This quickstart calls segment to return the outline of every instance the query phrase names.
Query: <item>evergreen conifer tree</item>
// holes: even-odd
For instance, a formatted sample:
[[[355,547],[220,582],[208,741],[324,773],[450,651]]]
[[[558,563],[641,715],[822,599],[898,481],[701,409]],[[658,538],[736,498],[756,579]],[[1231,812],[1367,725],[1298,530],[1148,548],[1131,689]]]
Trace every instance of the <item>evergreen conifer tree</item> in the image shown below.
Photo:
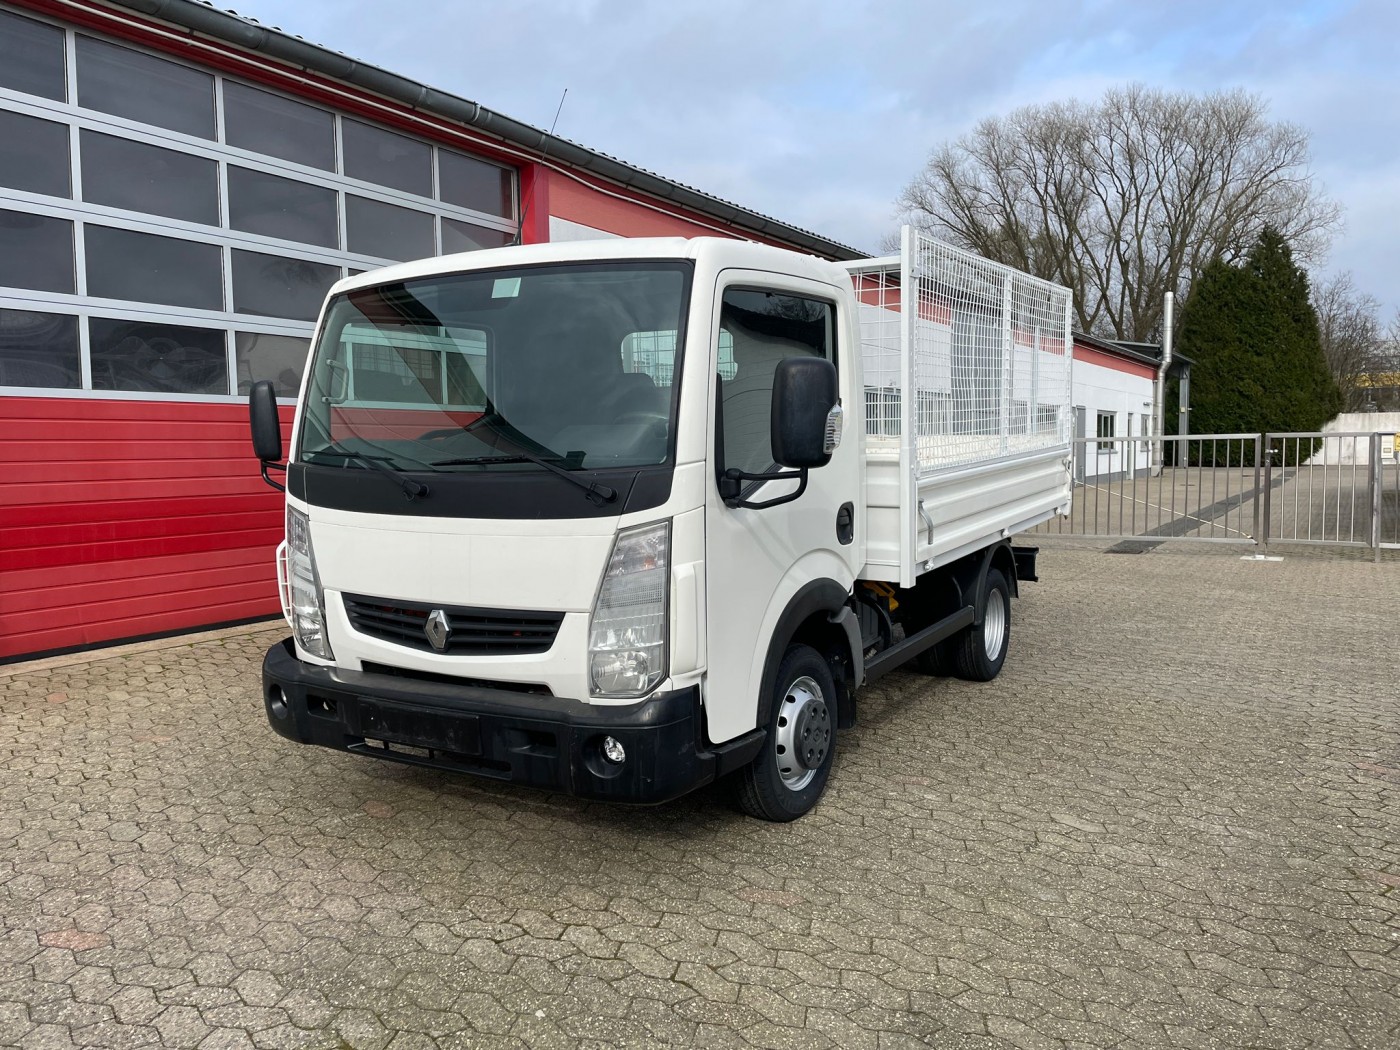
[[[1317,315],[1310,301],[1308,276],[1294,261],[1289,245],[1275,229],[1265,227],[1242,263],[1232,266],[1218,259],[1207,266],[1184,304],[1176,346],[1193,361],[1191,428],[1194,433],[1317,431],[1341,409],[1342,398],[1322,352]]]

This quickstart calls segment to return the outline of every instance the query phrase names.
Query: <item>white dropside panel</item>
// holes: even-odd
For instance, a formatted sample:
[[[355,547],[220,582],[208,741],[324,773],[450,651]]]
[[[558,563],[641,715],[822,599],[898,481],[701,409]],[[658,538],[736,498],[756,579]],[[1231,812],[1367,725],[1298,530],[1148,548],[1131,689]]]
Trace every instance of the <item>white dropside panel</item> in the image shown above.
[[[905,585],[921,574],[1069,510],[1071,498],[1071,462],[1061,450],[1050,450],[932,474],[919,480],[915,508],[916,525],[912,543],[913,565],[906,565],[902,553],[904,535],[898,525],[900,499],[909,486],[900,484],[901,474],[896,456],[868,458],[865,490],[868,508],[867,563],[860,577]]]
[[[900,257],[848,264],[859,305],[866,407],[868,566],[871,577],[912,585],[916,576],[977,542],[988,543],[1069,508],[1068,460],[1072,427],[1070,297],[1069,290],[941,243],[906,226]]]

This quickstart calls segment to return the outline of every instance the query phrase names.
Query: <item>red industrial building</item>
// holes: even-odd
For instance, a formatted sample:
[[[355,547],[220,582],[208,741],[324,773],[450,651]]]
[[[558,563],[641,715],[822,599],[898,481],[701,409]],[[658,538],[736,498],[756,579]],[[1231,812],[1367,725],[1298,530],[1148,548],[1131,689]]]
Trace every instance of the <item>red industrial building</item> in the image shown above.
[[[548,134],[468,101],[193,0],[10,0],[0,4],[0,661],[277,614],[272,558],[282,531],[280,498],[261,481],[248,439],[246,391],[255,379],[272,378],[287,397],[294,395],[320,301],[339,277],[399,260],[503,245],[601,236],[722,235],[762,241],[840,260],[859,252]]]

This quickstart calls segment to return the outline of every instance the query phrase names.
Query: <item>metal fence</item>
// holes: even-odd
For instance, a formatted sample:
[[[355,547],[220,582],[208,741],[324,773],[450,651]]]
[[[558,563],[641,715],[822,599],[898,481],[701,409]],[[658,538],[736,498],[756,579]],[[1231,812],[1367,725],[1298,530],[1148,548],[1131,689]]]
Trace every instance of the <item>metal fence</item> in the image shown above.
[[[1223,542],[1255,546],[1313,544],[1381,549],[1400,548],[1400,443],[1391,434],[1315,432],[1195,435],[1190,437],[1124,436],[1074,439],[1075,489],[1071,515],[1042,524],[1036,533],[1139,541],[1140,545],[1169,540]]]

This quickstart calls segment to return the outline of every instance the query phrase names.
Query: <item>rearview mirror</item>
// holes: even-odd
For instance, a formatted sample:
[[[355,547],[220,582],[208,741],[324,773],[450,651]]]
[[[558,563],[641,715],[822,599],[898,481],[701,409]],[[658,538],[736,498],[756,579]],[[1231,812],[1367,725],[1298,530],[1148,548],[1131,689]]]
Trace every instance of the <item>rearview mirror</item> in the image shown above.
[[[275,392],[272,382],[264,380],[253,383],[249,395],[251,435],[255,454],[264,463],[280,461],[283,454],[281,430]]]
[[[836,442],[828,439],[827,429],[834,410],[839,413],[837,369],[831,362],[813,357],[793,357],[780,361],[775,371],[773,384],[770,437],[775,462],[782,467],[801,469],[822,467],[829,462]],[[834,424],[839,428],[839,415]],[[839,441],[839,432],[832,436]]]

